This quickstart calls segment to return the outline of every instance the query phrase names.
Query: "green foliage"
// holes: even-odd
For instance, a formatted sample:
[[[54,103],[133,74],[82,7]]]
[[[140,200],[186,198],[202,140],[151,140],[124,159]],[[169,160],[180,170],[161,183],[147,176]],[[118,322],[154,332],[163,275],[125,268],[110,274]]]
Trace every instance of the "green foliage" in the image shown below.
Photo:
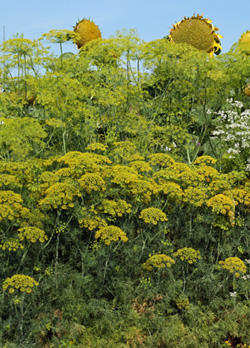
[[[175,45],[163,39],[147,43],[142,42],[134,31],[117,33],[116,37],[89,42],[75,55],[51,56],[40,42],[17,37],[2,44],[0,110],[0,256],[1,285],[0,306],[2,317],[0,332],[0,346],[7,347],[188,347],[218,348],[229,342],[233,345],[249,343],[250,292],[249,279],[249,211],[250,203],[247,135],[249,131],[249,99],[243,92],[250,75],[249,57],[233,50],[215,59],[185,44]],[[51,31],[44,36],[61,45],[69,38],[76,38],[72,31]],[[237,153],[232,151],[232,144],[237,144]]]

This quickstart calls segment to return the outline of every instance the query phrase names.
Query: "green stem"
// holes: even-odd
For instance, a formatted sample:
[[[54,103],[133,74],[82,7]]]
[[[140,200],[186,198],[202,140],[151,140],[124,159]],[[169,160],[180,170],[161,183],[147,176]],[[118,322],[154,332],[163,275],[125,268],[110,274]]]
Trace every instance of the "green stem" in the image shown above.
[[[183,266],[183,289],[182,290],[184,294],[186,286],[186,281],[185,270]]]
[[[61,69],[63,65],[63,61],[62,52],[63,52],[62,49],[62,44],[60,41],[60,51],[61,65]]]
[[[22,258],[19,264],[19,266],[17,270],[17,274],[18,273],[26,257],[30,247],[30,244],[25,250],[23,254]]]
[[[109,256],[105,263],[104,273],[103,278],[103,285],[105,282],[106,274],[109,260]]]
[[[66,146],[65,136],[66,134],[66,130],[65,130],[62,135],[63,143],[63,149],[65,155],[67,153]]]

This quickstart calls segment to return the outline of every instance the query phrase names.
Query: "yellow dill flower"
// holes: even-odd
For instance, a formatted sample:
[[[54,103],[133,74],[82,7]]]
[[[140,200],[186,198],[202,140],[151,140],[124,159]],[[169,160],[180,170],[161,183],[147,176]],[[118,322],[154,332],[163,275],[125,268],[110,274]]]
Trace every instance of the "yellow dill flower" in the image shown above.
[[[42,199],[39,201],[39,205],[44,209],[51,209],[55,208],[60,207],[64,209],[70,208],[69,204],[72,203],[75,197],[80,197],[81,195],[80,191],[79,190],[75,185],[76,184],[68,182],[65,182],[61,183],[56,183],[49,187],[45,192],[46,196]]]
[[[133,143],[129,141],[121,141],[119,142],[114,142],[113,144],[114,148],[112,150],[112,155],[116,160],[117,161],[121,160],[129,161],[129,162],[135,158],[135,156],[140,156],[140,154],[136,152],[136,145]]]
[[[35,242],[39,240],[41,242],[45,242],[43,241],[48,240],[48,238],[44,231],[41,229],[36,227],[30,226],[25,226],[27,227],[19,228],[18,231],[18,236],[20,241],[22,241],[26,238],[28,240],[32,240],[30,241]]]
[[[0,174],[0,186],[1,188],[5,186],[5,187],[12,188],[16,188],[21,187],[21,185],[18,178],[14,175],[10,174]]]
[[[149,156],[147,157],[150,159],[149,162],[150,165],[155,166],[159,165],[161,167],[166,168],[174,164],[175,162],[173,158],[170,155],[162,153],[154,153],[156,154],[152,154]]]
[[[183,202],[188,202],[188,203],[197,207],[199,207],[203,205],[205,201],[207,196],[206,197],[205,189],[203,188],[193,187],[191,186],[184,190]]]
[[[21,196],[22,195],[17,194],[12,191],[8,190],[4,191],[0,191],[0,221],[7,219],[11,221],[15,218],[19,218],[21,216],[21,212],[23,208],[22,206],[23,200]]]
[[[199,186],[204,180],[204,176],[200,175],[197,170],[188,170],[184,171],[179,174],[178,175],[178,181],[179,183],[183,188],[191,185],[192,187]]]
[[[134,151],[135,151],[136,147],[136,145],[132,142],[128,140],[124,141],[116,142],[113,142],[113,146],[117,148],[126,150],[127,152]]]
[[[104,152],[108,147],[108,146],[101,143],[93,143],[89,145],[86,148],[86,150],[93,151],[102,151]]]
[[[180,176],[180,174],[188,172],[188,171],[191,172],[192,170],[187,164],[179,162],[175,163],[170,166],[170,168],[174,173],[175,175]]]
[[[180,249],[179,249],[175,252],[173,254],[174,257],[176,257],[180,258],[181,261],[189,261],[187,262],[191,264],[194,263],[199,259],[200,259],[200,251],[198,250],[196,250],[190,247],[185,247]]]
[[[120,217],[124,215],[126,213],[130,213],[131,211],[132,205],[128,203],[124,200],[117,200],[119,201],[105,199],[102,201],[102,205],[101,210],[106,214],[108,214],[114,217],[116,216]]]
[[[237,279],[240,275],[240,273],[246,273],[246,266],[245,264],[240,258],[236,257],[229,257],[223,261],[219,261],[219,264],[222,265],[222,268],[227,270],[231,273],[233,273],[236,277]]]
[[[99,174],[95,173],[87,173],[83,175],[78,181],[79,182],[81,187],[88,193],[90,194],[93,191],[104,191],[106,186],[105,187],[105,182]]]
[[[202,180],[202,178],[196,170],[192,170],[187,164],[183,163],[173,163],[175,164],[171,164],[168,168],[159,170],[158,172],[154,173],[153,177],[160,185],[166,183],[170,181],[178,181],[178,183],[182,186],[186,186],[193,185],[197,186]]]
[[[220,175],[220,176],[213,178],[213,180],[209,183],[208,190],[212,195],[219,194],[219,193],[223,193],[230,189],[231,186],[227,179]]]
[[[15,289],[18,289],[23,292],[26,291],[27,288],[31,288],[35,286],[38,286],[39,284],[35,279],[29,276],[20,274],[17,274],[4,280],[3,285],[3,289],[5,292],[8,288],[9,286],[9,293],[14,293]]]
[[[177,308],[181,310],[184,309],[188,309],[189,307],[189,299],[186,297],[180,297],[182,298],[178,298],[176,301],[176,304]]]
[[[56,174],[52,172],[48,171],[44,171],[40,176],[38,179],[38,181],[39,185],[38,190],[40,193],[40,194],[44,195],[46,190],[52,185],[59,181],[59,175]]]
[[[122,184],[126,184],[136,183],[141,176],[133,169],[127,166],[118,165],[112,166],[114,167],[109,168],[110,176],[113,177],[111,181],[111,182],[122,185]]]
[[[53,118],[49,118],[51,119],[48,119],[44,122],[48,125],[55,128],[64,128],[66,127],[66,123],[59,119]]]
[[[54,30],[50,30],[49,32],[42,35],[42,38],[44,38],[48,40],[53,43],[62,43],[71,40],[74,42],[75,42],[80,39],[80,35],[79,35],[75,32],[70,30],[64,29],[59,30],[53,29]]]
[[[170,168],[166,169],[162,169],[158,171],[153,174],[153,178],[159,185],[163,185],[169,182],[169,181],[173,181],[177,180],[177,173],[176,173]]]
[[[140,219],[144,220],[145,223],[151,223],[154,225],[158,224],[158,222],[162,221],[168,221],[166,214],[158,208],[151,207],[142,210],[139,216]]]
[[[184,193],[180,186],[176,183],[172,182],[167,182],[160,185],[159,186],[159,192],[163,192],[169,198],[178,200],[182,199]]]
[[[150,172],[152,171],[152,167],[147,162],[140,160],[136,160],[132,162],[129,165],[129,166],[137,171],[137,172],[142,173],[146,172]]]
[[[0,244],[0,248],[3,250],[13,251],[17,251],[19,249],[23,249],[24,247],[24,246],[18,239],[10,238],[4,241],[2,240]]]
[[[131,154],[127,160],[130,162],[135,161],[144,161],[144,157],[140,154],[132,154],[132,156]]]
[[[199,165],[212,165],[216,163],[217,161],[218,160],[210,156],[204,155],[205,156],[201,156],[196,159],[193,163]]]
[[[150,181],[139,179],[139,180],[132,182],[129,186],[129,190],[132,195],[133,200],[137,202],[149,203],[151,200],[152,195],[157,193],[159,192],[159,188],[157,184],[152,180]]]
[[[57,160],[59,163],[63,163],[68,165],[70,169],[68,176],[73,177],[71,176],[78,178],[85,173],[90,172],[99,172],[102,168],[103,165],[111,164],[112,163],[109,158],[103,155],[94,153],[93,152],[89,153],[89,152],[84,153],[77,151],[71,151],[61,157]],[[58,172],[55,173],[58,174]]]
[[[95,236],[96,240],[100,238],[106,245],[110,245],[112,241],[118,241],[119,239],[124,242],[128,242],[128,238],[125,232],[123,231],[118,227],[113,225],[108,225],[110,226],[102,227],[96,232]]]
[[[219,194],[211,198],[207,201],[207,206],[212,208],[212,211],[223,215],[227,215],[231,216],[231,214],[234,210],[235,206],[235,202],[230,198],[227,196],[223,194]]]
[[[80,227],[85,228],[86,228],[91,231],[98,228],[105,227],[107,226],[107,224],[105,220],[98,216],[94,216],[88,215],[90,216],[85,215],[84,217],[78,220]]]
[[[198,170],[197,168],[197,173],[201,175],[203,177],[204,181],[209,182],[213,179],[218,176],[218,171],[214,168],[210,166],[208,166],[204,164],[204,165],[199,166]]]
[[[228,191],[228,193],[230,193],[234,200],[236,205],[241,204],[243,204],[247,206],[250,205],[250,193],[248,189],[242,188],[235,188],[232,190]],[[227,191],[225,191],[225,194],[227,194]]]
[[[148,271],[152,271],[154,267],[159,269],[167,267],[167,268],[171,268],[172,265],[176,263],[175,262],[171,257],[164,254],[156,254],[152,255],[149,255],[149,257],[146,262],[141,266]]]

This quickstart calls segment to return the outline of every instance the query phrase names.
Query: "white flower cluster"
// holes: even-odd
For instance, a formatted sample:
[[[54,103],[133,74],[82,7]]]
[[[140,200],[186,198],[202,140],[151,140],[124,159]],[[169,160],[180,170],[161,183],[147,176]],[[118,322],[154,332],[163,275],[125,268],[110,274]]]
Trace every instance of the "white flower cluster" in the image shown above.
[[[237,155],[241,155],[243,151],[250,151],[250,109],[246,109],[242,111],[243,106],[242,102],[238,101],[233,101],[233,99],[228,99],[227,101],[230,105],[231,109],[226,111],[222,110],[217,113],[215,113],[217,117],[216,120],[216,130],[211,134],[215,137],[221,139],[221,146],[224,147],[227,153],[230,154],[230,158],[234,158],[236,154]],[[250,161],[246,166],[245,170],[250,172]]]
[[[250,275],[248,274],[249,275],[244,275],[242,276],[243,280],[245,280],[250,279]]]
[[[165,146],[161,146],[161,149],[165,152],[169,152],[173,149],[171,147]],[[171,144],[173,144],[173,148],[176,148],[177,146],[178,145],[174,142]]]

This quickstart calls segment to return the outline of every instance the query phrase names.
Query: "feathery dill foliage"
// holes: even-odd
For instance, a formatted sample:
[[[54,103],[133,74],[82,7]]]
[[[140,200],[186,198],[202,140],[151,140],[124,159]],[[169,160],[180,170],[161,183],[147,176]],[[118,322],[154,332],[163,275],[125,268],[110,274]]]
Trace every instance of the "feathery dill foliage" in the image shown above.
[[[213,58],[221,50],[220,37],[210,21],[200,16],[192,16],[174,25],[169,38],[144,43],[133,30],[120,32],[110,39],[102,39],[99,28],[89,20],[80,21],[74,30],[51,30],[39,40],[32,41],[18,36],[1,44],[0,67],[0,229],[1,314],[0,347],[138,347],[199,348],[249,345],[250,295],[249,214],[250,210],[249,151],[248,145],[250,100],[246,90],[250,82],[250,63],[248,51],[248,31],[229,52]],[[60,46],[60,57],[55,57],[44,44],[45,40]],[[65,51],[67,41],[75,42],[80,48],[76,55]],[[205,46],[200,49],[195,48],[201,41]]]

